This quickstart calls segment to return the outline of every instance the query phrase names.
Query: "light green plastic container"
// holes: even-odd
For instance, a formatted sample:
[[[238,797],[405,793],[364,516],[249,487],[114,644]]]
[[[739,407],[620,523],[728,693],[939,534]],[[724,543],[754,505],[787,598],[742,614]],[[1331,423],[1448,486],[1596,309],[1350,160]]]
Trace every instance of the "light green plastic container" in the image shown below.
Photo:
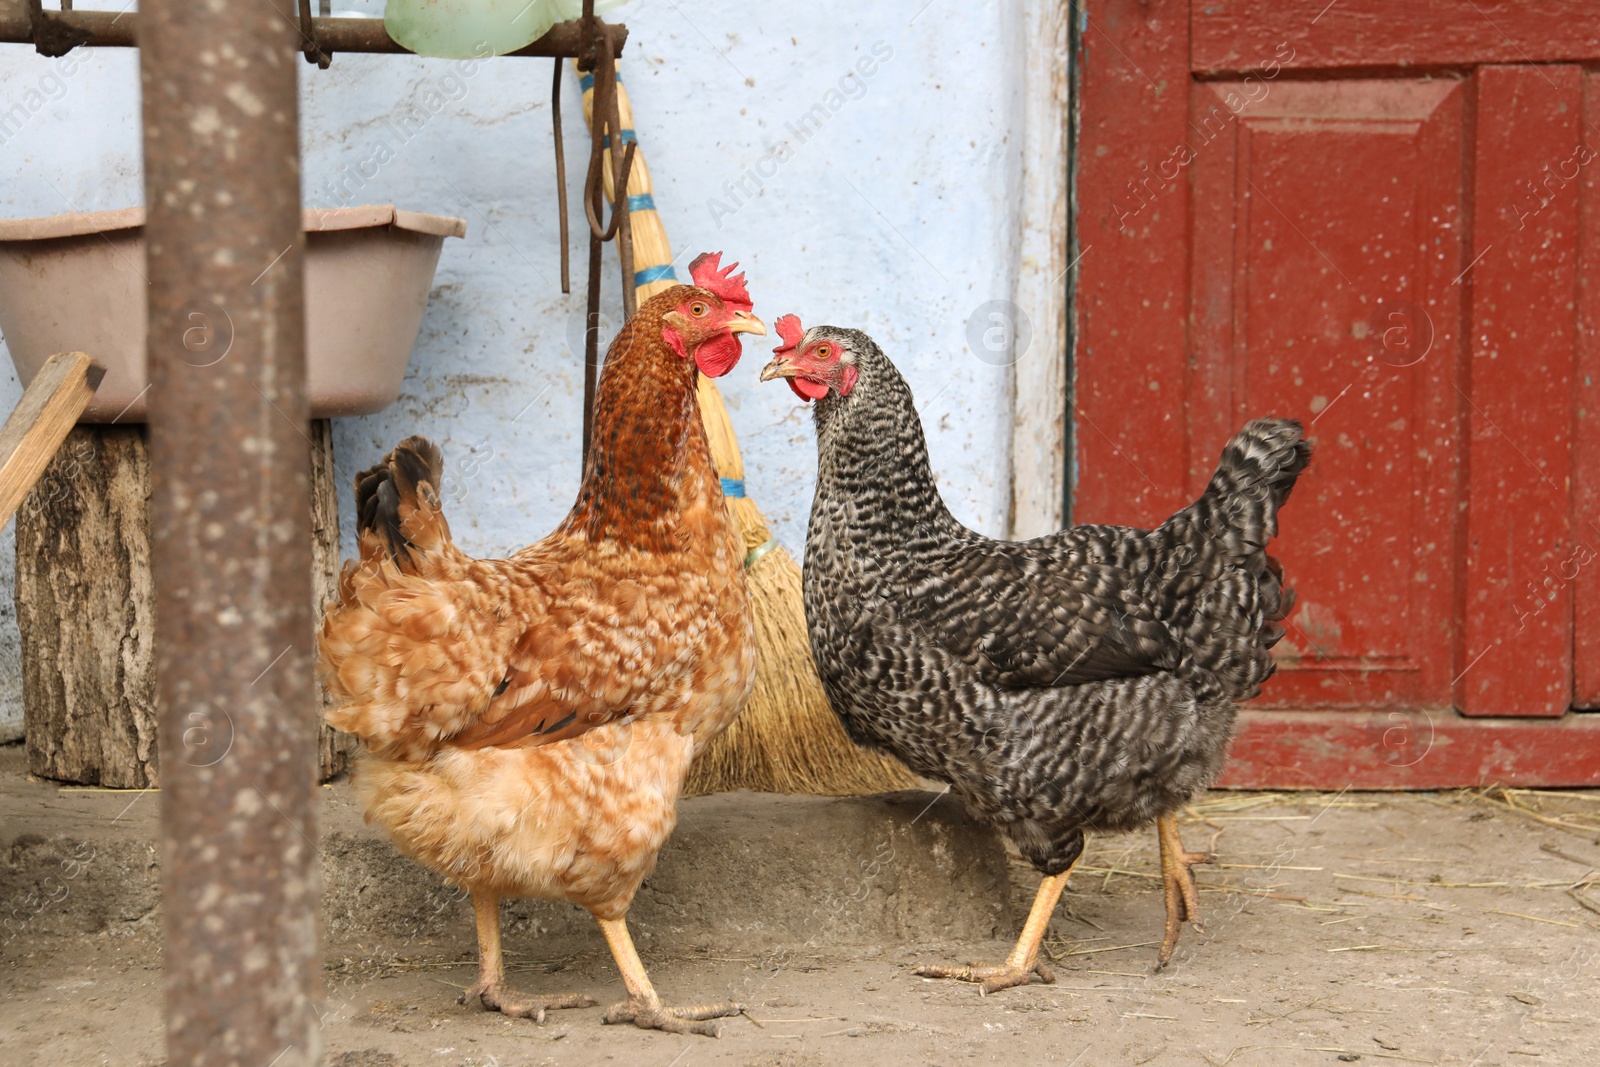
[[[419,55],[443,58],[470,58],[506,54],[523,48],[548,32],[556,23],[579,17],[582,11],[582,0],[388,0],[384,17],[386,31],[396,42]],[[625,0],[596,0],[596,14],[618,7]]]

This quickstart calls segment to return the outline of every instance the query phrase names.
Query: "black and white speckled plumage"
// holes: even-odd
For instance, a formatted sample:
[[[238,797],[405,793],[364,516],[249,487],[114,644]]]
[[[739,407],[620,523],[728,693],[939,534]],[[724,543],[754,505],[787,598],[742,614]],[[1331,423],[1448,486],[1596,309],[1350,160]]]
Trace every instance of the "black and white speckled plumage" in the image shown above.
[[[950,515],[936,489],[910,389],[870,338],[856,330],[815,326],[801,347],[829,337],[859,375],[848,397],[833,391],[815,403],[820,465],[804,566],[805,605],[816,665],[833,706],[856,741],[892,752],[920,775],[948,782],[976,816],[1005,830],[1031,862],[1047,875],[1066,870],[1081,851],[1084,831],[1122,831],[1174,812],[1216,779],[1224,759],[1239,702],[1254,697],[1274,668],[1269,652],[1292,600],[1263,546],[1277,532],[1276,513],[1311,456],[1300,424],[1286,420],[1253,421],[1229,442],[1206,494],[1154,531],[1085,525],[1026,542],[992,541],[965,528]]]

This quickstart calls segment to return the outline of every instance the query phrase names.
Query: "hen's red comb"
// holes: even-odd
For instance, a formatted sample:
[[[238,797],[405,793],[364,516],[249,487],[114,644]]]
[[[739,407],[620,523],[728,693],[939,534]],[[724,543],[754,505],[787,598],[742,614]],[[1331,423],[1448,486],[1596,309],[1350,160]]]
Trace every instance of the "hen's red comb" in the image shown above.
[[[753,306],[747,291],[744,274],[732,275],[738,264],[734,263],[724,269],[720,268],[720,252],[714,253],[702,253],[691,262],[689,269],[694,284],[713,293],[726,305],[736,310],[750,311]]]
[[[784,343],[773,351],[779,353],[792,351],[796,348],[804,337],[805,331],[798,316],[791,313],[779,317],[774,324],[776,330]]]

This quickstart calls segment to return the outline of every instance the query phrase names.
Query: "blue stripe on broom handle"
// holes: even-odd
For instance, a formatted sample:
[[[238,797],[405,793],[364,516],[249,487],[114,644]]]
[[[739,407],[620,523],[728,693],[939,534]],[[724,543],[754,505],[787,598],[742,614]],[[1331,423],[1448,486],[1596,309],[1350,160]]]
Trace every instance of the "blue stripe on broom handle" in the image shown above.
[[[594,78],[592,73],[584,73],[580,75],[580,87],[583,92],[588,92],[592,90],[594,85]],[[625,84],[619,70],[616,76],[616,83],[619,85]]]
[[[656,206],[651,193],[630,195],[627,199],[629,211],[635,213],[646,210],[656,210]]]
[[[666,264],[638,270],[635,274],[635,286],[641,286],[661,280],[676,280],[676,275],[672,264]]]
[[[720,479],[722,490],[725,496],[736,498],[746,498],[743,479],[732,479],[724,477]]]

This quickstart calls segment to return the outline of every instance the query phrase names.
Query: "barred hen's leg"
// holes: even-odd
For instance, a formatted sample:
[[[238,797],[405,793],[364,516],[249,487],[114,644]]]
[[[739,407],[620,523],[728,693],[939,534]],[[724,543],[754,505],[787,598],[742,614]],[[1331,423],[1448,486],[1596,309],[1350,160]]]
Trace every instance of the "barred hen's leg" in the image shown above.
[[[1162,967],[1170,961],[1178,942],[1183,922],[1188,921],[1203,933],[1198,920],[1198,901],[1197,892],[1190,868],[1195,865],[1214,862],[1213,854],[1186,852],[1181,844],[1176,815],[1168,815],[1157,819],[1160,859],[1165,891],[1166,921],[1164,938],[1159,953],[1159,962]]]
[[[473,996],[478,996],[485,1010],[498,1011],[508,1016],[529,1018],[543,1024],[548,1009],[592,1007],[597,1003],[594,998],[581,994],[546,996],[523,996],[505,988],[497,894],[473,891],[473,899],[480,958],[480,976],[478,982],[460,995],[457,1002],[464,1004]]]
[[[1039,948],[1059,898],[1066,885],[1071,868],[1056,875],[1043,877],[1030,913],[1015,948],[1003,965],[970,965],[964,968],[934,965],[919,967],[915,973],[923,977],[948,978],[981,983],[981,993],[988,994],[1010,987],[1027,984],[1036,978],[1047,984],[1055,982],[1053,972],[1039,957]]]
[[[635,949],[624,918],[606,919],[595,916],[608,943],[629,993],[629,999],[608,1008],[603,1017],[604,1024],[631,1022],[642,1029],[656,1029],[674,1033],[693,1033],[711,1037],[721,1036],[718,1026],[705,1020],[741,1015],[746,1007],[736,1002],[680,1008],[663,1006]]]

